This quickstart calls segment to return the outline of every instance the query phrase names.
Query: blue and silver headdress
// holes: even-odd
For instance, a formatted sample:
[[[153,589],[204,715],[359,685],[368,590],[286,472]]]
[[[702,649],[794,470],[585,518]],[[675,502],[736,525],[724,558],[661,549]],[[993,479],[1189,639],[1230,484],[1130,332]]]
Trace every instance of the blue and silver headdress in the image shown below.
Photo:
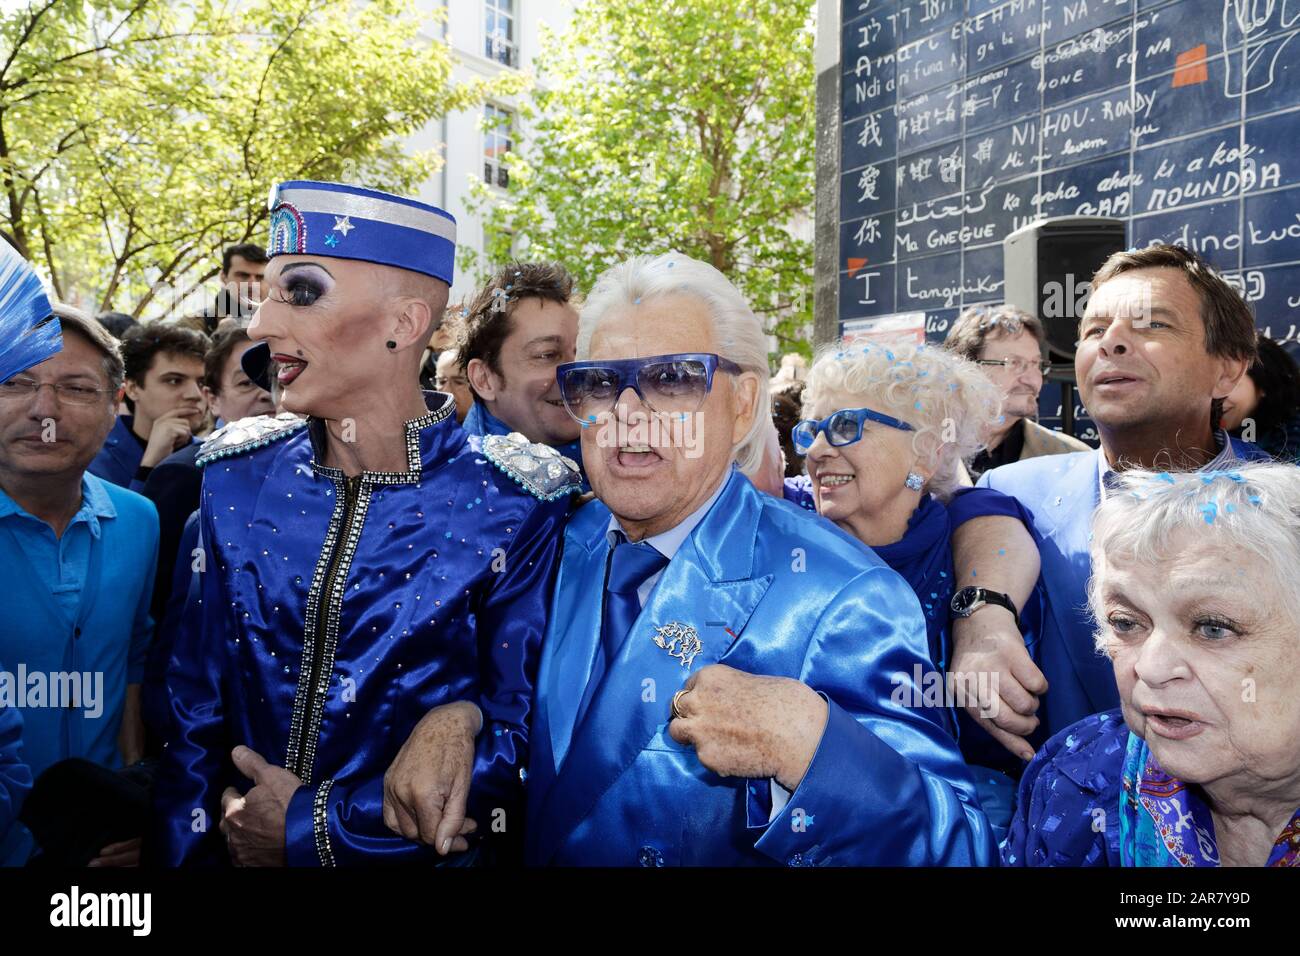
[[[39,278],[26,260],[6,242],[0,241],[0,382],[6,381],[13,376],[47,360],[62,349],[61,329],[58,320],[44,321],[51,316],[52,310]]]
[[[432,205],[365,188],[342,184],[310,181],[288,181],[272,188],[269,200],[271,219],[268,255],[307,254],[371,262],[422,273],[452,284],[455,252],[456,221],[450,214]]]

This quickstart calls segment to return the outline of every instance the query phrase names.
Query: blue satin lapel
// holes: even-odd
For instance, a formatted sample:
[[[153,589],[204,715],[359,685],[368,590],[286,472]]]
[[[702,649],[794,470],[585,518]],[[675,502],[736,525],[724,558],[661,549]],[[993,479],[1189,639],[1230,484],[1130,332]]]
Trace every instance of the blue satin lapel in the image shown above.
[[[1109,662],[1095,654],[1092,643],[1072,639],[1078,628],[1073,603],[1060,598],[1065,595],[1085,592],[1082,584],[1090,575],[1089,542],[1092,514],[1098,505],[1100,496],[1096,455],[1078,460],[1057,486],[1062,505],[1041,508],[1046,514],[1038,516],[1054,524],[1044,537],[1042,574],[1047,585],[1051,609],[1067,653],[1094,710],[1102,710],[1113,706],[1106,689],[1113,687],[1113,672]]]
[[[542,832],[537,835],[540,860],[549,860],[557,846],[580,822],[669,720],[671,697],[694,672],[725,657],[737,641],[773,578],[715,580],[705,568],[724,576],[743,563],[747,574],[752,560],[759,507],[745,497],[748,481],[733,474],[727,488],[663,573],[616,660],[606,672],[581,726],[577,728],[553,783],[532,796],[539,811],[531,817]],[[578,700],[585,683],[560,684],[561,674],[589,670],[590,664],[562,663],[561,657],[589,658],[598,639],[599,591],[576,587],[570,582],[600,580],[605,550],[598,547],[571,564],[566,560],[560,583],[566,592],[582,594],[577,608],[555,607],[557,613],[573,612],[575,616],[554,648],[551,672],[541,686],[545,696]],[[653,642],[657,628],[673,621],[695,627],[703,647],[689,669]],[[563,731],[552,712],[548,717],[552,744]],[[543,702],[542,713],[553,705]],[[566,749],[555,745],[555,755]]]

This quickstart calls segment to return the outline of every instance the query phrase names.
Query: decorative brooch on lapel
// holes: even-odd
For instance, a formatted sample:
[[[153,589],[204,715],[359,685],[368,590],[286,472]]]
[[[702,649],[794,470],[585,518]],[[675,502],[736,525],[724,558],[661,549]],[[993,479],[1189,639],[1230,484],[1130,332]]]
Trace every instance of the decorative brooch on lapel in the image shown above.
[[[576,463],[549,446],[531,442],[521,433],[513,432],[508,435],[487,435],[482,440],[482,454],[531,494],[541,500],[550,501],[580,489],[581,485],[580,469]]]
[[[702,643],[695,628],[690,625],[677,622],[670,622],[662,626],[656,627],[656,634],[652,639],[657,646],[669,652],[669,656],[680,660],[681,665],[689,669],[694,659],[702,650]]]

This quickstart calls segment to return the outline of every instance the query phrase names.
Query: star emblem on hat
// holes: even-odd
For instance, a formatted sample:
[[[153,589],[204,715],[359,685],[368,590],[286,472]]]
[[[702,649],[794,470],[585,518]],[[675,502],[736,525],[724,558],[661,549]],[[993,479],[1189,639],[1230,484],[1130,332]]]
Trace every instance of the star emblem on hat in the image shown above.
[[[332,248],[338,245],[339,237],[331,233],[326,235],[324,241],[326,245]]]
[[[344,217],[335,217],[335,224],[332,231],[341,232],[346,239],[349,231],[355,227],[350,221],[350,217],[345,215]]]

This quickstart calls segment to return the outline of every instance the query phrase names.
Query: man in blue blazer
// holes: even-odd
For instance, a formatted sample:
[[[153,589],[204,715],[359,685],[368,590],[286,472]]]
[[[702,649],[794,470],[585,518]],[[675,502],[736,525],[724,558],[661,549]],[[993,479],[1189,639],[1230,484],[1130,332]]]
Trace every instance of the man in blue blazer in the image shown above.
[[[763,453],[767,344],[761,326],[738,292],[711,266],[672,253],[628,260],[598,279],[582,313],[577,352],[587,358],[556,370],[566,407],[585,426],[581,440],[596,500],[578,509],[568,524],[540,668],[527,788],[526,859],[532,865],[917,865],[990,863],[993,840],[963,759],[918,685],[929,666],[925,628],[916,598],[903,580],[860,544],[815,516],[756,490],[737,469]]]
[[[1217,273],[1187,249],[1163,244],[1113,255],[1095,275],[1075,358],[1080,393],[1101,437],[1100,450],[1019,461],[987,472],[978,483],[1018,498],[1032,513],[1040,540],[1041,572],[1050,607],[1032,660],[1006,608],[995,600],[974,606],[966,618],[955,621],[952,672],[997,673],[1000,699],[994,718],[967,710],[1004,747],[1027,761],[1041,742],[1088,715],[1120,706],[1112,666],[1094,650],[1094,623],[1087,612],[1086,585],[1092,569],[1089,548],[1092,516],[1114,472],[1131,466],[1173,470],[1231,470],[1238,461],[1268,456],[1218,429],[1221,404],[1253,359],[1256,335],[1253,317],[1244,301]],[[987,517],[968,522],[954,534],[954,559],[958,580],[1021,604],[1035,582],[1022,571],[1035,565],[1004,548],[1002,526],[1014,519]]]

